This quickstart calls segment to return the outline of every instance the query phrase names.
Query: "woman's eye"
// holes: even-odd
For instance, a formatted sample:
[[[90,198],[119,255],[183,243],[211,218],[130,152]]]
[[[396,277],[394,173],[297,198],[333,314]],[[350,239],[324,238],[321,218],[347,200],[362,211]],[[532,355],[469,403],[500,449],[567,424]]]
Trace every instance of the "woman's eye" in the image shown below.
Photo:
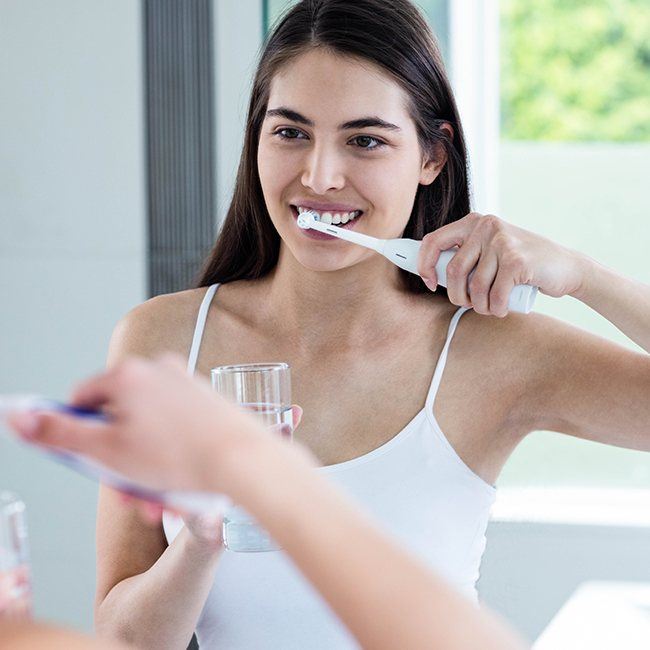
[[[385,146],[385,143],[372,136],[361,135],[354,138],[349,142],[354,143],[354,146],[364,150],[373,150]],[[276,130],[273,135],[278,137],[282,140],[288,140],[309,139],[303,132],[296,128],[292,128],[281,128]]]
[[[356,143],[359,148],[369,150],[375,149],[381,147],[385,145],[385,143],[371,136],[362,135],[355,137],[352,141]]]
[[[278,136],[282,139],[292,140],[295,139],[299,139],[301,135],[303,135],[301,131],[297,129],[293,128],[285,128],[276,130],[273,134]]]

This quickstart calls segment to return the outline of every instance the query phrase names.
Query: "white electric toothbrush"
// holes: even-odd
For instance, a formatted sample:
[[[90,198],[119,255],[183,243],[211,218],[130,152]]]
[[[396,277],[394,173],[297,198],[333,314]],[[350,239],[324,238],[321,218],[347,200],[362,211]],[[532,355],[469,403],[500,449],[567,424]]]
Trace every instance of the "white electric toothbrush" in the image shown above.
[[[297,222],[302,229],[313,229],[370,249],[378,252],[400,268],[418,275],[417,262],[421,241],[404,238],[392,239],[381,239],[332,225],[321,223],[319,215],[315,212],[310,210],[299,214]],[[508,307],[509,311],[524,313],[529,313],[533,307],[538,291],[537,287],[529,285],[516,285],[512,290],[509,298]],[[441,252],[435,267],[438,283],[442,287],[447,287],[446,269],[449,262],[458,250],[452,249]]]

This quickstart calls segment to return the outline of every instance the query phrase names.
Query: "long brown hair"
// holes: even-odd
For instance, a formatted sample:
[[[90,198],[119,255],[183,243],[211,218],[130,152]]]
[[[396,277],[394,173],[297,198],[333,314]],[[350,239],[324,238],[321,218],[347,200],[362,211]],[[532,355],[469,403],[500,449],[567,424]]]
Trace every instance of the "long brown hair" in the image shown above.
[[[277,71],[291,59],[311,48],[322,47],[334,53],[368,60],[386,70],[406,92],[409,98],[409,112],[416,125],[420,145],[425,156],[431,157],[444,151],[447,163],[432,185],[419,185],[413,208],[403,236],[417,239],[447,223],[457,220],[469,212],[469,195],[465,144],[457,109],[438,47],[428,25],[417,9],[407,0],[303,0],[287,11],[273,29],[263,50],[255,76],[249,105],[243,149],[232,200],[218,238],[206,261],[197,286],[263,277],[277,265],[281,239],[270,219],[263,196],[257,165],[259,135],[266,112],[271,82]],[[401,271],[407,288],[416,294],[428,290],[418,276]],[[453,129],[453,138],[440,126],[447,122]]]

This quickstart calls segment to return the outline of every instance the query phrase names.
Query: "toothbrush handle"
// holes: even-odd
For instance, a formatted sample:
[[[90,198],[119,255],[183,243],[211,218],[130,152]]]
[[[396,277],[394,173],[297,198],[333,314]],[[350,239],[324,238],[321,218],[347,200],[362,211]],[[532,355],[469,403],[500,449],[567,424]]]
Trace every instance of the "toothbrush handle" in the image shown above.
[[[353,230],[348,230],[335,225],[327,224],[317,221],[313,221],[308,227],[323,233],[328,234],[363,247],[380,252],[385,241]]]
[[[395,239],[386,241],[382,253],[385,257],[402,269],[418,275],[417,264],[421,241],[409,239]],[[529,285],[518,285],[512,288],[508,303],[509,311],[528,313],[532,310],[538,291],[537,287]],[[435,268],[439,285],[447,287],[446,268],[458,249],[451,249],[441,252]]]
[[[538,293],[538,287],[530,285],[515,285],[511,291],[508,302],[508,310],[515,312],[527,314],[532,310]],[[442,251],[437,262],[435,267],[439,285],[446,287],[447,283],[446,269],[448,264],[454,256],[457,251],[455,248],[450,250]]]

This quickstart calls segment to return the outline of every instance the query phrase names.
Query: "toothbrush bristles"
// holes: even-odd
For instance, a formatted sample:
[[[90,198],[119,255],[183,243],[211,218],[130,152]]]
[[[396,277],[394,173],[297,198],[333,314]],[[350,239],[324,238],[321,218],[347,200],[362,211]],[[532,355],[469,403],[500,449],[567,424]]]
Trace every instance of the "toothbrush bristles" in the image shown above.
[[[300,214],[297,220],[298,226],[304,229],[309,229],[314,222],[320,221],[320,217],[316,212],[312,211],[307,211]]]

